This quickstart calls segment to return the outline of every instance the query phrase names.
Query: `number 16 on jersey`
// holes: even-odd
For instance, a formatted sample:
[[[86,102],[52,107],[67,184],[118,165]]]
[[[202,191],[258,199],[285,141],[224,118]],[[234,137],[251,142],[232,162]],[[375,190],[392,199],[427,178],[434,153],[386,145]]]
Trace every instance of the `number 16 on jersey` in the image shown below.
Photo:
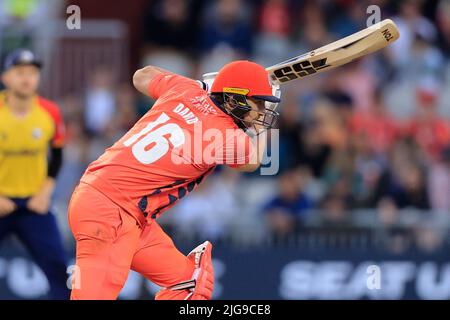
[[[170,146],[169,142],[175,147],[173,148],[179,147],[185,143],[185,136],[183,131],[180,126],[174,123],[167,123],[171,118],[165,113],[161,113],[159,117],[155,121],[151,122],[139,132],[135,134],[125,141],[124,145],[128,147],[132,146],[132,152],[134,156],[140,163],[147,164],[151,164],[163,157],[169,150]],[[156,129],[155,128],[159,125],[163,125]],[[166,138],[167,134],[170,137]]]

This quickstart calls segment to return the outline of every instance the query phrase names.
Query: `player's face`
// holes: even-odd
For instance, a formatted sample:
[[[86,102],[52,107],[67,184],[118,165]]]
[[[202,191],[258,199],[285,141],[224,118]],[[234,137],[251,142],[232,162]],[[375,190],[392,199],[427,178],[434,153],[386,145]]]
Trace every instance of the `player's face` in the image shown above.
[[[3,81],[5,86],[9,90],[14,94],[22,98],[27,98],[34,95],[38,89],[40,77],[40,73],[39,69],[35,66],[31,65],[23,65],[21,66],[15,66],[5,72],[3,76]]]
[[[264,101],[248,98],[247,101],[248,105],[252,108],[252,110],[248,112],[244,118],[244,120],[251,123],[252,122],[259,119],[261,117],[263,117],[263,113],[265,110],[265,105]]]

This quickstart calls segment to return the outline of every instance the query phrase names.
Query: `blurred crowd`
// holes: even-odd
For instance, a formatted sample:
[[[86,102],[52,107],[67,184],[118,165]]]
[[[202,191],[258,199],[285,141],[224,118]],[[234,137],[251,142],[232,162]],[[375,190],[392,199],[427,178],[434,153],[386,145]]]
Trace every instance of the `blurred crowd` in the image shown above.
[[[332,71],[283,86],[282,101],[279,107],[279,172],[274,176],[235,173],[226,168],[219,168],[200,189],[182,201],[160,220],[167,230],[177,236],[208,238],[217,241],[231,239],[286,239],[314,226],[346,228],[357,222],[382,229],[397,236],[396,227],[406,225],[412,230],[406,238],[425,250],[437,248],[449,237],[446,228],[450,215],[450,0],[427,1],[413,0],[394,1],[382,0],[363,1],[343,0],[300,1],[278,0],[251,1],[237,0],[154,0],[143,9],[140,25],[140,66],[152,64],[199,80],[203,73],[217,71],[224,64],[235,59],[248,59],[269,66],[321,46],[365,28],[369,15],[366,11],[370,4],[381,8],[381,18],[393,18],[400,30],[401,38],[385,50]],[[63,213],[73,189],[87,165],[96,158],[150,108],[153,102],[139,95],[129,82],[115,81],[114,66],[104,65],[93,70],[84,89],[58,98],[67,124],[68,144],[65,150],[65,163],[58,182],[56,205]],[[0,0],[0,6],[10,1]]]

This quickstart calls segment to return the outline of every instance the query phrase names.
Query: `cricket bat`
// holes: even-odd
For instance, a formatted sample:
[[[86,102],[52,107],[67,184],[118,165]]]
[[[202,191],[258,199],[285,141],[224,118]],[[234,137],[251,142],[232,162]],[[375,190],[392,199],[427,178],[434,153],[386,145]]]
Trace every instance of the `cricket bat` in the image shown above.
[[[323,72],[348,63],[360,57],[370,54],[383,48],[397,40],[400,35],[397,27],[391,19],[386,19],[380,22],[360,31],[346,37],[304,54],[266,68],[268,72],[273,84],[280,85],[287,82]],[[205,81],[209,81],[213,80],[217,73],[206,73],[203,77]]]
[[[274,84],[280,84],[332,69],[333,68],[346,64],[358,58],[382,49],[399,38],[399,32],[397,27],[393,21],[388,18],[380,22],[358,32],[302,55],[293,58],[270,67],[266,68],[269,73],[271,79]]]

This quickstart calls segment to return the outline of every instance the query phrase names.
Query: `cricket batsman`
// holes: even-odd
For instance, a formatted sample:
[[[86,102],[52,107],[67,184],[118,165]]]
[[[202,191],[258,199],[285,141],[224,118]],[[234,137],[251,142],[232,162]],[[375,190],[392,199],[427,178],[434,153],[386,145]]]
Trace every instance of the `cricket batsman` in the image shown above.
[[[66,256],[61,236],[54,216],[49,210],[51,197],[54,187],[56,178],[62,163],[62,151],[64,143],[64,124],[58,108],[54,103],[41,97],[37,94],[40,78],[41,63],[30,50],[19,49],[6,56],[2,80],[6,89],[0,93],[0,240],[10,233],[15,234],[30,252],[32,257],[47,277],[50,288],[50,298],[55,299],[69,299],[69,292],[66,283]]]
[[[156,294],[156,299],[211,300],[214,278],[211,257],[212,244],[207,241],[197,247],[187,256],[178,251],[173,242],[158,224],[157,218],[179,200],[193,191],[217,166],[223,164],[240,171],[255,171],[260,165],[265,148],[267,129],[272,127],[278,115],[275,109],[280,100],[274,93],[266,70],[258,64],[248,61],[237,61],[226,65],[219,71],[209,91],[205,90],[205,83],[189,79],[153,66],[148,66],[134,73],[133,82],[136,89],[156,100],[154,106],[119,140],[98,159],[89,165],[73,194],[69,206],[69,223],[76,241],[76,272],[73,276],[72,299],[116,299],[125,283],[130,268],[163,288]]]

